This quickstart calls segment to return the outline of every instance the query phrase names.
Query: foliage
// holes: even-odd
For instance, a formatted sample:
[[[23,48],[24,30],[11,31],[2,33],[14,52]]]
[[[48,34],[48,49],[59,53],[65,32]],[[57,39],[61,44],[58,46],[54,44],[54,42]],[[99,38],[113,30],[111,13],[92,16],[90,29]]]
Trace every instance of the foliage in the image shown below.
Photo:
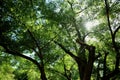
[[[120,48],[119,50],[120,44],[120,22],[119,24],[120,18],[120,7],[119,9],[120,3],[118,0],[60,0],[11,0],[7,1],[5,0],[1,0],[0,11],[1,11],[0,16],[0,66],[0,74],[1,72],[0,80],[9,80],[7,79],[14,80],[38,80],[40,79],[45,80],[49,79],[50,80],[56,79],[57,80],[75,80],[79,79],[84,80],[88,80],[93,79],[98,80],[102,78],[104,80],[115,79],[119,79],[120,69],[120,56]]]

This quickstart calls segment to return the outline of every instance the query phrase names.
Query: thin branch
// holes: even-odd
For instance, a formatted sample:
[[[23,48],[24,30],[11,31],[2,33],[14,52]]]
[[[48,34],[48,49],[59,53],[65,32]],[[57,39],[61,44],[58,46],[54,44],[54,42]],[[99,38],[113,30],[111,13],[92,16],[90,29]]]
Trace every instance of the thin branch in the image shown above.
[[[89,8],[89,6],[88,6],[83,9],[75,13],[78,14]]]
[[[56,41],[53,42],[58,45],[60,48],[61,46],[61,49],[69,55],[74,59],[76,60],[78,57],[73,54],[73,53],[68,50],[61,44]]]
[[[47,45],[54,41],[54,39],[59,35],[57,34],[52,38],[45,44],[43,45],[45,46],[41,47],[41,49],[46,48],[44,47],[49,46]]]
[[[41,61],[43,65],[43,56],[41,52],[41,49],[38,42],[37,41],[30,30],[28,28],[28,32],[35,43],[37,48],[38,48],[39,52],[38,54],[37,52],[38,57],[42,60]]]
[[[83,42],[87,36],[92,33],[95,33],[93,32],[90,32],[86,33],[83,37]]]
[[[77,53],[78,49],[77,50],[77,46],[73,40],[73,39],[67,26],[65,26],[66,31],[68,34],[68,36],[74,45],[76,53]]]
[[[76,20],[73,16],[73,26],[74,26],[77,33],[77,35],[80,41],[81,39],[82,41],[81,36],[81,35],[76,23]],[[73,13],[75,13],[73,7],[73,3],[69,1],[67,1],[69,4]]]
[[[64,56],[63,58],[63,63],[64,71],[64,75],[68,78],[66,66],[64,62]]]
[[[59,74],[60,75],[66,78],[65,74],[57,70],[50,68],[47,69],[50,71],[52,71]]]
[[[76,63],[75,62],[71,65],[70,69],[71,71],[73,67]]]
[[[37,41],[29,29],[28,28],[28,32],[35,43],[38,48],[39,50],[40,48],[40,47]]]
[[[73,3],[69,1],[67,1],[69,4],[73,12]]]
[[[67,69],[65,64],[63,59],[64,70],[64,74],[68,80],[71,80],[71,74],[70,70]],[[67,74],[68,73],[70,74]]]
[[[78,35],[79,40],[83,40],[81,38],[81,34],[77,26],[75,18],[73,18],[73,23],[76,31],[77,33],[77,37]]]
[[[109,9],[110,11],[109,7],[110,8],[107,0],[105,0],[105,3],[106,13],[108,25],[111,35],[112,37],[113,35],[113,34],[110,23],[109,14]]]
[[[116,30],[115,30],[113,35],[115,36],[119,29],[120,29],[120,25],[119,28],[118,26]]]
[[[41,75],[41,79],[47,80],[46,77],[46,75],[44,69],[44,64],[43,57],[39,44],[32,33],[31,33],[29,29],[28,30],[28,31],[30,35],[34,41],[36,45],[37,46],[39,51],[37,52],[39,53],[36,53],[41,61],[40,66],[41,64],[40,68],[38,67],[40,69]]]
[[[104,59],[103,64],[103,75],[106,75],[106,70],[107,68],[106,63],[107,57],[109,53],[109,52],[104,51],[105,54],[104,57],[103,61]]]
[[[74,55],[71,51],[67,49],[61,44],[56,41],[53,42],[58,45],[61,49],[69,55],[77,62],[82,63],[80,64],[85,64],[86,62],[86,61],[77,56]]]

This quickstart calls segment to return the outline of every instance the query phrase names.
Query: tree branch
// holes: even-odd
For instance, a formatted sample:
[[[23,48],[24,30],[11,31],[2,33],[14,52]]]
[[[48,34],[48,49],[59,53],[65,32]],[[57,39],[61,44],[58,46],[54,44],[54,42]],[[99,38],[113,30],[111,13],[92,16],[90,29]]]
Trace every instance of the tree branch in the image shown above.
[[[76,56],[71,52],[68,50],[61,44],[56,41],[53,42],[58,45],[61,49],[69,55],[78,63],[85,64],[87,62],[81,58]]]
[[[113,35],[113,34],[110,23],[109,14],[109,8],[110,8],[107,0],[105,0],[105,3],[106,13],[108,25],[111,35],[112,37]]]
[[[78,28],[76,22],[76,20],[73,16],[72,20],[73,18],[73,26],[74,26],[77,33],[77,35],[79,39],[79,40],[83,40],[81,38],[81,34]],[[73,3],[69,1],[67,1],[69,4],[73,13],[75,13],[73,7]]]
[[[35,43],[38,48],[39,50],[40,48],[40,47],[37,41],[29,29],[28,28],[28,32]]]
[[[37,41],[30,30],[28,28],[28,32],[35,43],[35,44],[39,51],[39,54],[38,52],[36,53],[40,59],[43,65],[43,56],[41,52],[41,49],[38,42]]]
[[[118,26],[116,30],[115,30],[113,35],[115,36],[119,29],[120,29],[120,25],[119,28]]]
[[[69,4],[73,12],[73,3],[69,1],[67,1]]]
[[[105,76],[103,76],[102,80],[108,80],[116,75],[120,73],[120,70],[115,70]]]
[[[61,44],[56,41],[53,42],[58,45],[60,48],[61,46],[62,51],[63,50],[68,54],[74,59],[76,59],[78,57],[76,56],[71,52],[68,50]]]
[[[84,46],[89,52],[91,48],[95,46],[93,46],[89,45],[83,42],[78,39],[76,39],[76,42],[82,46]]]
[[[50,71],[52,71],[60,75],[60,76],[64,76],[62,77],[66,78],[65,74],[57,70],[50,68],[47,69]]]
[[[119,73],[120,73],[120,70],[118,70],[119,68],[119,56],[118,58],[119,54],[119,51],[118,53],[119,48],[116,46],[115,37],[115,36],[118,31],[120,27],[117,28],[114,32],[114,34],[111,28],[109,17],[109,8],[110,8],[108,4],[108,0],[105,0],[106,11],[108,24],[111,35],[112,39],[112,43],[116,53],[117,54],[116,57],[115,69],[110,73],[103,77],[103,80],[108,80],[113,77]]]
[[[19,52],[14,50],[10,50],[9,48],[4,45],[0,44],[5,50],[5,52],[12,55],[21,57],[32,62],[38,66],[41,66],[38,62],[30,57],[27,56],[22,54]]]
[[[84,11],[90,7],[88,6],[83,9],[75,13],[78,14]]]
[[[44,44],[41,48],[42,49],[48,46],[48,44],[52,43],[57,36],[59,34],[57,34],[52,38],[48,41],[48,42]]]

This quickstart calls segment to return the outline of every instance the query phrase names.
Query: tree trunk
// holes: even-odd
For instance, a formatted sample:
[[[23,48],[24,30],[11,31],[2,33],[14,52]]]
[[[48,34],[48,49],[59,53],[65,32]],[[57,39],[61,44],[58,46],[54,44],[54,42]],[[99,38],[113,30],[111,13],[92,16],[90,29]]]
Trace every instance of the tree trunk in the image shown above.
[[[95,47],[94,46],[90,46],[88,50],[89,50],[89,55],[87,65],[85,67],[84,77],[83,80],[90,80],[92,72],[94,60],[95,60]]]
[[[82,64],[78,62],[77,61],[79,73],[80,80],[83,80],[84,75],[85,65]]]
[[[87,62],[85,64],[82,60],[81,62],[83,63],[79,63],[81,61],[77,60],[79,61],[76,61],[78,64],[79,72],[81,80],[90,80],[92,72],[94,60],[95,60],[95,47],[93,46],[91,46],[83,42],[78,39],[75,41],[78,43],[82,46],[84,46],[86,50],[88,50],[89,53]],[[81,60],[81,59],[80,58],[80,60]],[[79,64],[80,64],[80,65],[79,66]]]
[[[45,72],[44,67],[38,64],[39,65],[37,65],[39,70],[41,74],[40,77],[41,79],[39,80],[47,80]]]

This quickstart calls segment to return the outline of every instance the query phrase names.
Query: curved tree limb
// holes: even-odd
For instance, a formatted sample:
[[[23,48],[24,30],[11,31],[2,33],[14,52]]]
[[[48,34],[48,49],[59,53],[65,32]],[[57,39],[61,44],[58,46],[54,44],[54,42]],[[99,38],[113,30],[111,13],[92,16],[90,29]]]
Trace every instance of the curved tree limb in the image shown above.
[[[41,66],[38,62],[30,57],[27,56],[20,53],[20,52],[13,50],[9,49],[9,48],[2,44],[0,44],[5,50],[5,52],[12,55],[21,57],[26,59],[32,62],[38,66]]]

